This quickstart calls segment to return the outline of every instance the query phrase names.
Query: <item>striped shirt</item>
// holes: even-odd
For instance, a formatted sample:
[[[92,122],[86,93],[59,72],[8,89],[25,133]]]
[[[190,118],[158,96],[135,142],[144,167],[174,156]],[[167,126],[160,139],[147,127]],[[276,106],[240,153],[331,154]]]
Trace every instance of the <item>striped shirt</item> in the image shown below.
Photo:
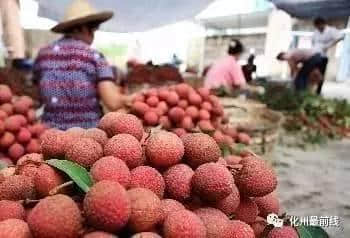
[[[41,49],[35,62],[34,67],[34,71],[36,78],[40,80],[40,89],[41,97],[45,107],[42,120],[51,127],[65,130],[72,127],[92,128],[96,126],[102,114],[102,110],[99,101],[99,97],[97,89],[97,84],[103,80],[112,80],[113,76],[112,70],[102,55],[93,49],[87,44],[81,41],[65,37]]]

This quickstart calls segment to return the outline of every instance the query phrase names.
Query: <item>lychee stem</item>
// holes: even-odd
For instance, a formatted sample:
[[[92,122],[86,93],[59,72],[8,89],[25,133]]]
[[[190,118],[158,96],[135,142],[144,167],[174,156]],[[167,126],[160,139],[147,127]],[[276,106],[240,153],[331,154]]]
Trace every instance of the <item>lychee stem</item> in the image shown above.
[[[55,195],[61,190],[64,188],[65,188],[74,184],[74,182],[73,181],[69,181],[69,182],[64,183],[56,187],[49,191],[49,194],[50,196]]]

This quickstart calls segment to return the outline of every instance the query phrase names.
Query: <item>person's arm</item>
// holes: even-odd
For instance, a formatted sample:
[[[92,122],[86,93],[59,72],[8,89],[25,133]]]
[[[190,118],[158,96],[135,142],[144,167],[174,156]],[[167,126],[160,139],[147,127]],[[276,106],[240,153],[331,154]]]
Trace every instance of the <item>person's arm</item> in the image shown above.
[[[129,100],[129,98],[122,93],[121,88],[117,86],[114,80],[114,77],[112,69],[109,65],[101,53],[96,59],[97,81],[97,86],[98,94],[102,102],[107,108],[110,111],[116,111],[124,107]]]
[[[232,67],[230,71],[231,82],[233,87],[236,88],[240,88],[242,89],[246,87],[246,80],[243,73],[242,68],[236,61],[232,66]]]
[[[109,80],[105,80],[98,83],[98,92],[103,103],[107,108],[110,111],[116,111],[122,108],[128,103],[130,102],[130,101],[129,97],[125,95],[121,92],[121,88],[116,85],[113,81]]]
[[[324,50],[326,51],[331,48],[335,46],[338,43],[343,40],[344,40],[345,36],[345,34],[341,33],[338,29],[334,28],[332,28],[331,31],[332,38],[333,40],[324,46]]]

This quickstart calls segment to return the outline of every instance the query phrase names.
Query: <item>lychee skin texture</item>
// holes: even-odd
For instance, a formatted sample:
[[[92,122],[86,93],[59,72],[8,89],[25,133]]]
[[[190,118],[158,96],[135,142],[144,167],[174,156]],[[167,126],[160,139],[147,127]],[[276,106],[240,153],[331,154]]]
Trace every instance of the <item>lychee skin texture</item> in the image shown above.
[[[150,107],[146,103],[142,102],[134,102],[132,106],[132,111],[138,115],[142,116],[143,115],[148,111],[149,111]]]
[[[130,180],[130,171],[125,162],[113,156],[108,156],[100,159],[96,162],[93,165],[90,171],[90,173],[95,183],[103,180],[107,180],[117,182],[119,183],[126,188],[129,186]]]
[[[30,153],[32,154],[27,154],[23,156],[17,161],[16,168],[16,174],[23,175],[33,178],[35,177],[39,167],[43,161],[43,156],[40,154],[34,153]]]
[[[12,104],[8,103],[5,103],[1,105],[0,108],[1,110],[7,113],[7,116],[11,116],[13,113],[13,108]]]
[[[241,221],[237,220],[231,220],[229,226],[231,228],[229,228],[231,236],[229,237],[234,238],[255,238],[255,236],[254,232],[251,227],[247,224]]]
[[[158,97],[156,96],[152,96],[148,98],[146,102],[149,106],[154,107],[156,107],[158,105],[159,101]]]
[[[161,206],[161,202],[158,196],[149,189],[141,188],[134,188],[127,191],[130,200],[131,208],[131,213],[129,221],[128,226],[132,231],[137,232],[150,231],[161,220],[162,214]]]
[[[171,106],[174,106],[178,104],[179,100],[179,95],[175,92],[169,92],[168,96],[166,100],[167,104]]]
[[[96,232],[89,233],[83,236],[83,238],[118,238],[118,237],[112,234],[100,231],[96,231]]]
[[[234,181],[232,176],[228,169],[223,166],[216,163],[207,163],[200,166],[196,169],[194,174],[192,178],[192,187],[194,192],[201,197],[209,201],[218,201],[223,199],[230,195],[233,191],[232,187],[234,186]]]
[[[169,197],[179,201],[184,201],[189,198],[190,198],[191,194],[192,187],[191,182],[194,172],[188,165],[182,164],[177,164],[167,170],[163,175],[166,186],[166,192]]]
[[[176,164],[180,162],[184,154],[184,147],[181,139],[175,134],[170,132],[163,131],[151,135],[147,141],[146,148],[146,155],[150,162],[153,166],[158,167],[166,168]]]
[[[180,100],[177,106],[178,106],[185,110],[188,106],[188,101],[184,100]]]
[[[184,83],[180,83],[182,84],[179,84],[175,86],[175,90],[180,97],[181,98],[187,98],[188,94],[190,90],[190,86]]]
[[[12,98],[12,92],[10,88],[6,85],[1,84],[0,87],[0,102],[1,104],[6,103],[7,103],[11,102]]]
[[[1,222],[8,219],[17,219],[24,220],[25,216],[25,210],[23,206],[23,205],[18,202],[5,200],[1,200],[0,203],[0,222]]]
[[[180,123],[183,119],[185,115],[185,111],[182,108],[178,107],[173,107],[173,108],[169,110],[169,117],[172,121],[176,123]]]
[[[187,116],[189,116],[193,119],[195,120],[196,119],[199,117],[199,109],[198,111],[197,107],[193,106],[188,106],[190,107],[187,107],[185,112]]]
[[[185,207],[179,202],[175,200],[171,199],[165,199],[161,200],[162,218],[161,220],[164,221],[164,218],[165,220],[167,216],[173,212],[175,212],[181,210],[185,210]]]
[[[68,140],[67,135],[62,131],[57,130],[53,129],[50,129],[45,132],[42,137],[42,141],[41,146],[42,152],[45,157],[49,157],[64,156],[66,152],[66,148]]]
[[[187,134],[187,131],[185,129],[181,128],[176,128],[171,131],[174,133],[179,137],[183,136],[183,135]]]
[[[27,153],[40,153],[41,151],[41,147],[38,139],[31,139],[28,144],[27,144],[25,149]]]
[[[60,173],[50,166],[46,164],[43,164],[38,168],[36,176],[34,178],[34,182],[37,193],[40,197],[45,197],[50,195],[49,192],[56,187],[64,183],[65,181],[64,177]],[[65,190],[59,192],[65,193]]]
[[[218,201],[217,202],[213,204],[213,206],[220,210],[228,216],[232,215],[236,210],[238,207],[240,203],[240,195],[238,190],[236,186],[234,184],[232,187],[232,193],[223,199]]]
[[[260,238],[260,237],[264,231],[267,225],[267,224],[266,220],[260,217],[257,217],[256,221],[254,223],[250,224],[250,225],[254,232],[255,236],[255,237]]]
[[[17,135],[17,141],[21,143],[25,143],[29,142],[31,138],[31,134],[28,129],[25,128],[21,128]]]
[[[211,117],[209,112],[208,111],[204,109],[200,109],[199,112],[199,116],[200,120],[210,120]]]
[[[192,93],[189,93],[188,98],[189,103],[192,105],[200,106],[202,102],[202,99],[200,95],[194,92],[190,92]]]
[[[170,120],[167,116],[162,116],[161,118],[160,116],[159,123],[162,127],[163,129],[168,130],[172,128],[172,124]]]
[[[119,134],[108,140],[108,141],[104,147],[104,152],[105,156],[113,156],[122,160],[127,164],[127,166],[131,169],[144,164],[144,159],[142,155],[142,148],[140,143],[134,136],[127,134]]]
[[[210,92],[210,90],[206,88],[202,87],[204,88],[199,88],[197,91],[200,96],[205,100],[209,100]]]
[[[194,211],[195,214],[200,217],[206,228],[207,236],[207,238],[230,238],[228,230],[229,220],[227,216],[219,210],[214,208],[210,208],[208,207],[206,208],[201,208]]]
[[[165,183],[163,178],[161,174],[155,169],[151,167],[147,166],[139,166],[131,171],[130,189],[131,188],[145,188],[150,190],[156,194],[159,198],[162,198],[164,194],[165,187]]]
[[[92,139],[88,138],[81,138],[72,144],[71,148],[68,149],[66,155],[68,159],[79,164],[80,165],[84,167],[89,168],[98,160],[102,157],[103,157],[103,149],[101,145],[99,143]]]
[[[5,132],[0,139],[0,146],[3,148],[7,148],[11,146],[15,141],[15,137],[12,133],[8,132]]]
[[[15,201],[29,199],[35,199],[35,189],[34,184],[31,178],[26,176],[20,175],[15,175],[13,176],[7,177],[0,185],[0,200],[10,200]]]
[[[220,156],[221,156],[221,152],[219,147],[213,138],[206,134],[202,133],[195,133],[193,134],[187,134],[181,137],[184,145],[185,150],[184,157],[187,162],[192,168],[196,168],[202,164],[210,162],[217,162]]]
[[[256,158],[247,158],[242,160],[240,164],[244,165],[243,166],[239,173],[235,178],[236,184],[238,188],[242,195],[249,197],[261,197],[265,196],[269,194],[275,190],[277,186],[277,178],[275,173],[272,168],[269,167],[262,159]]]
[[[130,238],[162,238],[161,236],[156,233],[150,232],[142,232],[140,233],[135,234]]]
[[[18,117],[14,116],[11,116],[7,118],[6,117],[5,122],[4,120],[6,130],[13,132],[16,132],[20,130],[21,126],[21,122]]]
[[[258,215],[258,208],[255,202],[250,198],[241,198],[241,199],[240,203],[235,212],[235,219],[240,220],[249,224],[253,223],[256,219]]]
[[[153,111],[149,111],[144,114],[144,120],[147,125],[151,126],[155,126],[157,125],[159,121],[159,117],[157,113]]]
[[[103,146],[107,143],[108,139],[107,133],[102,130],[97,128],[90,128],[85,131],[84,137],[93,139]]]
[[[39,202],[32,210],[29,214],[27,221],[30,228],[35,238],[52,238],[59,237],[74,238],[79,236],[79,232],[82,228],[82,219],[80,211],[78,207],[74,201],[70,197],[63,195],[56,195],[47,197]]]
[[[226,160],[226,161],[228,165],[235,165],[239,164],[242,160],[242,157],[234,155],[230,155],[223,158]]]
[[[172,213],[165,219],[163,227],[164,238],[177,238],[181,237],[194,238],[206,238],[206,229],[201,219],[197,215],[190,211],[186,210],[181,210]]]
[[[254,198],[254,202],[257,204],[259,211],[259,216],[263,217],[267,217],[270,213],[279,214],[279,201],[275,193],[271,193],[263,197],[260,197]]]
[[[187,116],[185,116],[180,124],[181,127],[189,131],[193,129],[194,129],[195,126],[193,122],[191,117]]]
[[[98,127],[103,130],[107,133],[109,137],[112,137],[118,134],[128,134],[133,135],[136,139],[141,140],[144,132],[142,122],[135,116],[131,114],[127,114],[115,112],[110,112],[103,116],[100,122]]]
[[[202,120],[198,122],[198,125],[201,131],[206,132],[210,132],[215,130],[215,129],[212,124],[209,120]]]
[[[281,228],[275,228],[270,231],[267,237],[268,238],[299,238],[299,236],[295,229],[293,227],[287,226],[285,226]]]
[[[10,219],[0,222],[0,237],[7,238],[32,238],[31,232],[29,228],[27,222],[26,224],[23,220],[15,219]]]
[[[91,225],[95,228],[110,232],[117,232],[126,225],[129,219],[131,212],[130,200],[128,196],[126,191],[119,183],[111,181],[101,181],[92,186],[89,191],[86,195],[83,203],[85,215]]]
[[[25,154],[25,150],[23,146],[22,145],[18,143],[15,143],[9,147],[8,151],[8,155],[15,161],[16,161],[22,156]]]

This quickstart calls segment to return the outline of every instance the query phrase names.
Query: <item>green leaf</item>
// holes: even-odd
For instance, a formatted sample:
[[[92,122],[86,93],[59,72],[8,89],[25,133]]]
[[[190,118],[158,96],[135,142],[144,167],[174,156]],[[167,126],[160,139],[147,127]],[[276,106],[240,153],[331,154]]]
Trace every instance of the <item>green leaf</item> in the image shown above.
[[[88,192],[93,183],[89,173],[86,169],[79,165],[73,162],[66,160],[50,159],[52,160],[47,160],[46,163],[62,171],[68,175],[84,192]]]
[[[0,170],[4,169],[8,167],[7,164],[1,161],[0,162]]]
[[[220,146],[222,157],[226,157],[227,156],[232,155],[232,151],[229,145],[224,144],[220,145]]]
[[[300,238],[329,238],[328,234],[322,229],[324,228],[313,226],[298,226],[297,229],[298,233]]]

